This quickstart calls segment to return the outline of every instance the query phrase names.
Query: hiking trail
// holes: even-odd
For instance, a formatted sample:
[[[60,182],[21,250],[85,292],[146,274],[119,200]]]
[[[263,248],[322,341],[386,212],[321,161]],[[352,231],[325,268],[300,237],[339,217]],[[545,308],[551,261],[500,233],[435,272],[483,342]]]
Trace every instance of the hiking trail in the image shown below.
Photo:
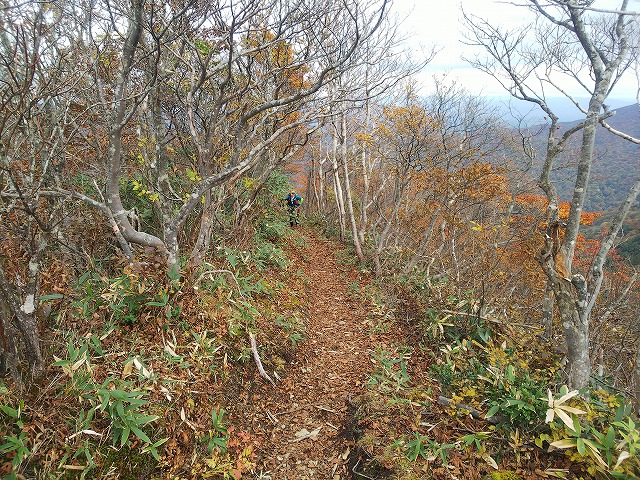
[[[353,477],[348,464],[355,443],[349,438],[353,420],[350,414],[350,400],[364,392],[368,373],[372,370],[371,355],[374,345],[367,309],[362,300],[349,293],[349,283],[360,280],[353,268],[338,265],[335,254],[335,244],[318,238],[310,232],[306,232],[307,244],[297,256],[296,263],[308,279],[307,292],[308,316],[304,343],[299,346],[295,360],[287,366],[287,373],[275,388],[271,388],[271,397],[262,416],[256,412],[264,429],[263,445],[260,450],[258,467],[263,469],[263,478],[277,480],[310,479],[337,480]]]

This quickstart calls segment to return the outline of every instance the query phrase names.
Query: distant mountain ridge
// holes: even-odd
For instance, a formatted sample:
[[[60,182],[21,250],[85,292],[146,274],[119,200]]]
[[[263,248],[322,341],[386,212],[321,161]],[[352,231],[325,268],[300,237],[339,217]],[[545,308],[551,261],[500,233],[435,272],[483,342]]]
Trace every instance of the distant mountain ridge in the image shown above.
[[[595,144],[595,157],[592,167],[585,205],[585,209],[589,211],[605,211],[616,207],[623,200],[633,184],[640,176],[640,146],[611,133],[599,124]],[[570,141],[568,146],[560,158],[559,168],[553,172],[552,179],[556,184],[561,200],[570,200],[573,190],[575,178],[575,161],[579,152],[581,137],[579,131]],[[608,123],[613,128],[636,138],[640,138],[640,108],[635,104],[615,109],[616,114],[608,119]],[[580,121],[560,122],[560,133],[575,125]]]

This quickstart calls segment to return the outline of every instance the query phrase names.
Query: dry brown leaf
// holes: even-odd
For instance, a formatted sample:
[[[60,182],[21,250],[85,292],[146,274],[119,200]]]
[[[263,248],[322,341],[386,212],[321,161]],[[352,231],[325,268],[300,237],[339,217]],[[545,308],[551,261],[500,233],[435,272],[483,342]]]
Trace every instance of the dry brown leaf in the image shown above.
[[[295,433],[296,439],[289,441],[292,443],[301,441],[310,438],[315,440],[317,437],[319,433],[322,428],[322,426],[317,427],[317,428],[310,432],[305,428],[303,428],[297,432]]]

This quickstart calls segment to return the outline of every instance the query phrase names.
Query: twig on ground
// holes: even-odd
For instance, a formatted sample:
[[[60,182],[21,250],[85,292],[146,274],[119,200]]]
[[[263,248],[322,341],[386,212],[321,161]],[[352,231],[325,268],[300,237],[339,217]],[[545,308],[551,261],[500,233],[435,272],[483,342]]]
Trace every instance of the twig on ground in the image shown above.
[[[319,405],[314,405],[317,409],[328,412],[333,413],[334,413],[335,415],[336,411]]]
[[[266,410],[266,414],[270,421],[271,419],[272,423],[278,423],[278,421],[276,417],[268,410]]]
[[[621,389],[603,381],[602,379],[596,376],[592,375],[591,374],[590,378],[597,382],[606,387],[624,394],[630,397],[633,396],[631,392],[627,390]]]
[[[362,473],[356,471],[356,467],[359,465],[360,461],[360,459],[359,458],[354,466],[353,465],[352,472],[356,475],[371,480],[376,480],[375,478],[368,476]]]
[[[286,414],[293,413],[298,411],[303,410],[307,408],[306,406],[302,406],[294,409],[282,412],[278,412],[274,414],[271,414],[275,417]]]
[[[235,283],[238,291],[239,295],[244,298],[245,297],[241,290],[239,283],[235,276],[235,275],[232,271],[224,269],[217,269],[215,270],[208,270],[199,275],[199,277],[195,280],[194,284],[194,288],[197,288],[202,280],[206,276],[210,276],[215,273],[225,273],[231,276]]]
[[[269,375],[265,371],[258,353],[256,342],[254,333],[249,332],[249,336],[251,344],[251,349],[253,353],[255,363],[256,363],[260,376],[267,380],[274,386],[276,385]]]

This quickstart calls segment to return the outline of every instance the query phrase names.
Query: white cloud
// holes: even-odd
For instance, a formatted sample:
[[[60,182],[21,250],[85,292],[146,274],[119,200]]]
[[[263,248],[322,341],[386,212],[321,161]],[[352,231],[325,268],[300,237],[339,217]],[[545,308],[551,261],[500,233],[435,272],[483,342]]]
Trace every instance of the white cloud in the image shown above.
[[[461,7],[466,13],[479,16],[489,21],[494,21],[507,28],[512,29],[532,23],[534,16],[527,8],[514,5],[510,2],[498,0],[465,0],[461,2],[442,0],[435,1],[421,0],[395,0],[393,4],[400,17],[404,17],[403,28],[411,37],[409,43],[419,55],[421,45],[427,48],[434,46],[441,49],[433,61],[427,66],[419,77],[419,81],[428,92],[434,74],[444,74],[474,94],[492,96],[506,94],[501,86],[489,76],[472,68],[462,60],[463,56],[472,57],[476,54],[483,54],[483,50],[462,44],[463,31]],[[637,80],[633,74],[629,74],[621,80],[612,93],[611,98],[635,99],[637,90]],[[594,7],[606,9],[617,9],[621,0],[595,0]],[[574,95],[585,96],[584,91],[575,88],[573,84],[565,83],[563,87],[571,90]],[[630,10],[640,10],[640,0],[630,0]]]

